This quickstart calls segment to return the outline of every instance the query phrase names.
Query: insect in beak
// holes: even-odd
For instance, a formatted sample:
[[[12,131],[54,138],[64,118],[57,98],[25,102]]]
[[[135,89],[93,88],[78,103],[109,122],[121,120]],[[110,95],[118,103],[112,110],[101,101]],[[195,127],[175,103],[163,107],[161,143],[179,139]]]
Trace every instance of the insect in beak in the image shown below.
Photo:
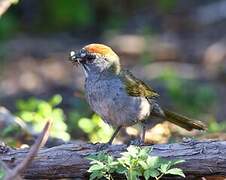
[[[80,55],[80,53],[76,53],[75,51],[71,51],[69,57],[69,59],[73,64],[74,65],[78,66],[80,63],[80,62],[82,59]]]

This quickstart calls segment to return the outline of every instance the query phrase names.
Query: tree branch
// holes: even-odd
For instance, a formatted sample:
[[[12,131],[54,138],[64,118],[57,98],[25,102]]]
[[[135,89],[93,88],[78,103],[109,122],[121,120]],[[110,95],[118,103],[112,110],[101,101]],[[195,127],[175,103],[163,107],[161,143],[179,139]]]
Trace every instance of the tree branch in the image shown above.
[[[199,141],[187,140],[182,143],[154,145],[151,155],[158,156],[168,159],[182,159],[186,161],[178,166],[178,167],[182,168],[185,174],[188,175],[201,176],[226,175],[226,141],[217,141],[213,140],[203,141]],[[41,149],[38,153],[36,158],[34,159],[29,167],[27,167],[26,171],[21,174],[24,178],[32,178],[36,179],[45,178],[86,178],[88,174],[87,175],[87,170],[89,166],[89,162],[84,158],[88,155],[95,153],[98,145],[88,144],[66,144],[47,149]],[[27,155],[29,149],[21,149],[15,150],[10,148],[7,152],[0,154],[0,159],[7,164],[10,168],[17,166]],[[116,157],[120,156],[120,153],[126,150],[126,145],[112,145],[106,150],[111,154]]]

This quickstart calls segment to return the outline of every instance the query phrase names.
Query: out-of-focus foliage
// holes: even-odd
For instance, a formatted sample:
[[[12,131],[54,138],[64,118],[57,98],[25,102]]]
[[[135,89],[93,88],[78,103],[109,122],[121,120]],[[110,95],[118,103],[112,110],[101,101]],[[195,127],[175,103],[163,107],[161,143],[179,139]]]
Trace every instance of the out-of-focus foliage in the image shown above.
[[[48,118],[49,119],[53,119],[53,124],[50,132],[51,136],[60,138],[64,140],[69,140],[70,136],[67,132],[67,126],[65,122],[65,116],[63,110],[55,106],[59,105],[62,101],[62,97],[59,95],[54,95],[51,99],[47,101],[35,98],[31,98],[27,100],[18,100],[16,104],[18,109],[18,113],[17,113],[19,117],[29,124],[31,124],[35,132],[41,132]]]
[[[11,37],[15,31],[15,33],[23,31],[31,31],[36,33],[49,32],[53,33],[58,32],[65,31],[74,32],[72,31],[79,32],[83,31],[104,32],[110,30],[116,31],[124,26],[131,14],[130,12],[137,8],[142,8],[147,4],[148,0],[135,1],[131,1],[128,3],[124,2],[120,2],[100,0],[88,1],[90,0],[69,0],[65,1],[59,0],[51,0],[47,1],[41,0],[37,2],[33,1],[29,1],[23,2],[17,4],[16,8],[12,7],[11,11],[6,13],[1,19],[0,28],[0,39],[5,39]],[[164,0],[163,0],[156,5],[163,11],[174,8],[174,2],[175,0],[168,2]],[[12,0],[16,2],[18,0]]]
[[[4,9],[4,6],[2,6],[1,11],[2,11],[1,14],[0,19],[1,17],[0,30],[0,39],[3,39],[9,37],[15,32],[18,30],[18,23],[16,17],[11,14],[8,14],[4,16],[3,20],[2,21],[2,16],[8,9],[7,5]],[[12,4],[16,4],[20,1],[18,0],[10,0],[8,1]],[[3,1],[2,3],[4,3]]]
[[[9,0],[12,2],[10,3],[16,4],[20,1],[18,0]]]
[[[77,110],[72,110],[68,112],[67,119],[68,131],[71,135],[73,137],[73,134],[79,130],[82,130],[78,127],[78,123],[79,119],[82,119],[80,118],[85,117],[80,113],[82,110],[81,111]],[[76,137],[76,136],[74,137],[75,139]]]
[[[107,142],[110,138],[113,133],[113,129],[105,123],[103,121],[98,115],[94,114],[91,118],[83,118],[79,119],[78,124],[79,128],[81,128],[84,132],[88,134],[89,140],[94,143],[97,142]]]
[[[46,23],[50,26],[46,26],[47,29],[48,27],[50,31],[52,26],[53,29],[54,27],[54,31],[63,29],[69,27],[73,29],[77,27],[81,28],[81,26],[86,26],[92,23],[93,18],[92,9],[90,5],[90,2],[86,0],[75,0],[77,1],[71,0],[67,0],[67,2],[63,1],[55,0],[51,0],[44,2],[46,18],[45,19]]]
[[[157,180],[161,178],[162,176],[167,174],[180,176],[185,177],[185,176],[182,170],[178,168],[171,168],[176,164],[184,162],[183,160],[174,160],[168,161],[161,158],[157,156],[149,156],[152,149],[148,147],[144,148],[133,146],[129,146],[126,152],[121,153],[122,156],[120,158],[114,159],[111,155],[101,152],[99,154],[90,156],[87,158],[92,161],[90,162],[91,166],[87,172],[91,172],[90,179],[100,179],[104,177],[109,180],[114,179],[112,176],[113,173],[116,173],[125,175],[126,179],[131,180],[139,179],[142,176],[147,180],[151,178],[155,178]]]
[[[159,9],[163,12],[168,12],[174,9],[175,9],[176,5],[178,1],[179,0],[169,0],[171,1],[167,0],[158,0],[157,2]]]
[[[93,113],[90,109],[87,103],[84,99],[74,98],[72,98],[70,99],[71,107],[66,113],[67,115],[67,119],[68,131],[73,139],[77,139],[79,135],[82,139],[83,139],[81,136],[84,135],[84,131],[78,127],[78,122],[81,118],[86,117],[91,117],[91,116]]]
[[[197,86],[193,83],[189,83],[189,81],[186,81],[180,78],[173,70],[169,69],[165,69],[160,79],[164,84],[165,85],[170,96],[173,100],[173,102],[177,107],[179,109],[185,110],[191,114],[195,115],[199,115],[201,111],[202,112],[208,112],[208,110],[212,107],[216,97],[215,93],[212,87],[205,85],[201,85]]]
[[[219,122],[218,122],[214,119],[210,119],[208,123],[208,132],[210,133],[225,132],[226,130],[226,123],[225,121]]]
[[[17,146],[16,137],[17,137],[21,136],[22,132],[21,134],[21,129],[18,125],[14,124],[12,124],[8,126],[3,129],[0,133],[0,137],[5,140],[3,141],[6,142],[8,145],[16,147]]]
[[[12,36],[18,29],[18,20],[17,22],[16,17],[11,14],[7,14],[3,16],[0,21],[1,22],[0,25],[0,39],[5,39],[11,37],[12,37]]]
[[[0,167],[0,180],[2,180],[4,178],[4,174],[5,174],[3,169],[4,168]]]

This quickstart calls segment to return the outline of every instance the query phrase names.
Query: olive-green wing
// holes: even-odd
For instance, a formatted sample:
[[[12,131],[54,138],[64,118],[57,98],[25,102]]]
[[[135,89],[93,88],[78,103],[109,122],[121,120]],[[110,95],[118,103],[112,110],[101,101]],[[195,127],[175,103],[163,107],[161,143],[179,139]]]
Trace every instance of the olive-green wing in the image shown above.
[[[125,83],[125,87],[127,91],[127,92],[130,96],[143,97],[157,97],[159,96],[157,92],[155,92],[152,88],[147,85],[142,81],[138,79],[134,76],[133,75],[130,71],[126,70],[122,70],[119,75],[121,80]]]

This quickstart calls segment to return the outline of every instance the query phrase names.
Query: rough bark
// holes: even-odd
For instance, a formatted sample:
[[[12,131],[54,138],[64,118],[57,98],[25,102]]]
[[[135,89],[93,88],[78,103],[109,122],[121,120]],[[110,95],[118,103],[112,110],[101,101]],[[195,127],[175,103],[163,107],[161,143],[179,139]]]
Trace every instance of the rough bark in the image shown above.
[[[218,141],[214,140],[202,141],[195,141],[188,139],[190,140],[185,140],[181,143],[169,144],[153,145],[153,150],[150,155],[160,156],[167,159],[182,159],[186,161],[178,166],[183,169],[183,170],[186,175],[201,176],[226,175],[226,141]],[[87,178],[87,169],[89,166],[89,162],[85,158],[86,156],[96,152],[98,145],[88,144],[66,144],[50,148],[45,148],[41,149],[31,164],[23,174],[24,178],[31,178],[35,179],[46,178],[54,178],[52,179],[61,178]],[[28,149],[11,149],[6,147],[0,146],[0,159],[4,162],[11,168],[12,168],[19,164],[25,157],[28,152]],[[117,157],[121,155],[119,154],[126,149],[126,145],[112,145],[106,150],[111,154]]]

